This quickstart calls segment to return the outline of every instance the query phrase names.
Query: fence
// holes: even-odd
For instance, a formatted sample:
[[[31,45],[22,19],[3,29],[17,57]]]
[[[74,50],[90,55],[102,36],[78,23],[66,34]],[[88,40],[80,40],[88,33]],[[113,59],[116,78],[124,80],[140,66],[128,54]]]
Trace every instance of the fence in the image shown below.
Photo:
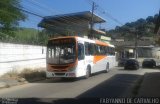
[[[40,67],[45,67],[46,65],[45,59],[46,55],[46,47],[41,46],[25,45],[19,44],[3,43],[0,42],[0,75],[2,75],[7,72],[10,71],[14,70],[15,68],[18,71],[20,71],[25,68],[32,68],[32,69]]]

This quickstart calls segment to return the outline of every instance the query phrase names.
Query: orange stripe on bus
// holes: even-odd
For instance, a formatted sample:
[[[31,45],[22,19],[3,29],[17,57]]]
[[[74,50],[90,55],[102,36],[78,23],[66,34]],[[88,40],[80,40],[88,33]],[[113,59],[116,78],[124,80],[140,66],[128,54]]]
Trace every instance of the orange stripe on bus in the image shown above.
[[[99,61],[107,57],[106,55],[97,55],[99,56],[94,56],[93,63],[95,64]]]
[[[96,42],[95,40],[96,44],[105,46],[109,46],[108,45],[107,43],[96,40]]]

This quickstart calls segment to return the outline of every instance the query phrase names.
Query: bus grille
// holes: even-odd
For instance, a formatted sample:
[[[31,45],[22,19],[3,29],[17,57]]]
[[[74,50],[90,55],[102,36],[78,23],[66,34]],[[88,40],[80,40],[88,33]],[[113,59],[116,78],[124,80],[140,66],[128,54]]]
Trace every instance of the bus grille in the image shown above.
[[[56,73],[54,74],[60,76],[65,75],[65,73]]]
[[[69,66],[52,66],[52,68],[57,69],[65,69]]]

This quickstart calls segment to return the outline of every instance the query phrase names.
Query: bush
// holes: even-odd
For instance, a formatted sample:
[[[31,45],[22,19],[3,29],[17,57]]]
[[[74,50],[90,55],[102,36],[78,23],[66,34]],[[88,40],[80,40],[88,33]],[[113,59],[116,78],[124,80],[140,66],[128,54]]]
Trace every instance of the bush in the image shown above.
[[[28,81],[32,81],[46,78],[45,71],[44,71],[40,68],[39,68],[32,70],[27,68],[23,70],[19,75],[20,77],[24,78]]]
[[[21,71],[23,72],[17,72],[19,71],[15,70],[10,71],[2,76],[3,77],[13,79],[19,80],[17,81],[22,82],[20,80],[24,78],[25,80],[30,82],[31,81],[39,80],[44,79],[46,78],[46,74],[45,73],[44,68],[38,68],[34,69],[26,68],[23,70]]]

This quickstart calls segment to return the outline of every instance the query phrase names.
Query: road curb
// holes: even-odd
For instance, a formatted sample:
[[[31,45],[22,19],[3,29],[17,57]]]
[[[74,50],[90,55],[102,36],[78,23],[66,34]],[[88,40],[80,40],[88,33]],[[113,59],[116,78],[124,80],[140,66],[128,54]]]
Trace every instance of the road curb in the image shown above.
[[[45,80],[45,78],[35,79],[31,81],[28,81],[24,78],[22,78],[15,81],[17,81],[15,84],[15,82],[11,84],[6,82],[0,82],[0,89],[7,88],[11,87],[25,84],[30,83],[39,82],[37,81]]]

